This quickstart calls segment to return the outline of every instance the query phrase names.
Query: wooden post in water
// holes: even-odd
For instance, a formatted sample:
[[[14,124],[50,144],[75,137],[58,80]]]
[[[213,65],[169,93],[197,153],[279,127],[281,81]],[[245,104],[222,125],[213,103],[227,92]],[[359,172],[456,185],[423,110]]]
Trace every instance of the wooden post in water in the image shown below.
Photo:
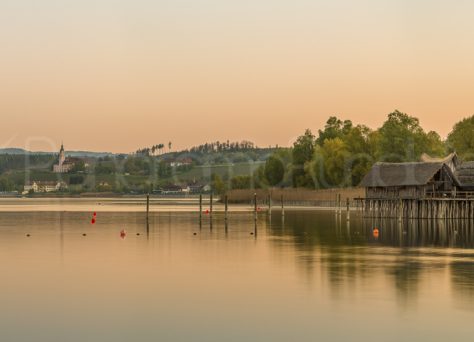
[[[403,211],[403,204],[402,199],[399,199],[398,210],[398,219],[400,223],[402,221]]]
[[[283,194],[281,196],[281,214],[283,218],[285,215],[284,205],[284,201]]]
[[[257,213],[258,209],[257,204],[257,193],[254,193],[254,218],[256,222],[257,220]]]
[[[212,218],[213,208],[213,192],[211,192],[210,195],[210,211],[209,209],[210,218]]]
[[[149,219],[149,206],[150,196],[151,195],[147,194],[146,199],[146,221],[148,225]]]
[[[200,193],[199,198],[199,220],[202,221],[202,193]]]
[[[337,194],[337,209],[336,211],[339,215],[341,212],[341,194]]]
[[[349,221],[350,219],[350,201],[348,197],[347,196],[346,203],[346,220]]]
[[[227,193],[224,198],[225,208],[225,221],[229,220],[228,219],[228,198]]]

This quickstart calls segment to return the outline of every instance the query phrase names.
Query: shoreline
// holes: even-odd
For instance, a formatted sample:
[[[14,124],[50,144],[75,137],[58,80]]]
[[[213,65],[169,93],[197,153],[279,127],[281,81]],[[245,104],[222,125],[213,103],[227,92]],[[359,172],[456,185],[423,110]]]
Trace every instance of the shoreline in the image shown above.
[[[88,212],[92,211],[109,212],[146,212],[146,197],[139,196],[117,198],[103,197],[86,198],[80,197],[75,198],[69,197],[46,197],[0,198],[0,212]],[[199,197],[183,197],[179,198],[161,197],[150,197],[150,213],[159,212],[199,213]],[[337,211],[338,207],[326,206],[318,206],[295,204],[285,204],[284,210],[293,211]],[[228,204],[228,213],[243,212],[254,213],[254,206],[247,204]],[[213,200],[213,212],[218,213],[225,213],[225,204]],[[267,205],[263,204],[259,206],[259,214],[267,214],[269,210]],[[207,210],[210,206],[209,198],[204,198],[202,205],[203,211]],[[276,204],[271,209],[272,212],[281,212],[281,206]],[[356,212],[357,208],[350,207],[350,212]],[[342,213],[346,212],[346,208],[340,208]]]

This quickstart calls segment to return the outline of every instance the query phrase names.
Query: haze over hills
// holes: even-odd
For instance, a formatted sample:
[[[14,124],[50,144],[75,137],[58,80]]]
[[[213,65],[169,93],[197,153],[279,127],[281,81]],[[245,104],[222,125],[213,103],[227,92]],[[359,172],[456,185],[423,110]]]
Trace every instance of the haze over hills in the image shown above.
[[[239,142],[214,142],[206,143],[188,148],[179,150],[171,150],[170,146],[165,148],[165,144],[160,144],[149,148],[147,147],[141,148],[134,152],[125,153],[100,152],[79,150],[77,151],[66,150],[65,155],[69,157],[79,157],[98,158],[120,156],[134,155],[156,157],[164,158],[166,159],[194,155],[192,156],[215,155],[233,155],[241,153],[253,151],[260,155],[262,154],[266,155],[275,148],[269,147],[258,147],[253,143],[246,140]],[[58,151],[51,152],[43,151],[30,151],[23,148],[9,147],[5,148],[0,148],[0,155],[23,155],[27,154],[32,155],[57,155]]]
[[[72,157],[97,157],[95,158],[118,155],[110,152],[104,152],[82,151],[65,151],[65,155]],[[53,154],[57,154],[57,152],[34,151],[28,151],[22,148],[0,148],[0,154],[20,155],[29,154],[46,155]]]

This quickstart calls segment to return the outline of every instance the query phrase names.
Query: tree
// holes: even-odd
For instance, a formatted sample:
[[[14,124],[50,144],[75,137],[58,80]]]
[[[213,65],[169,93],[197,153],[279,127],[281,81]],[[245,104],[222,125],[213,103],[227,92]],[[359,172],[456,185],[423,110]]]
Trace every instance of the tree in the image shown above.
[[[267,160],[265,164],[264,170],[264,174],[267,181],[270,186],[275,186],[277,185],[282,186],[287,185],[289,170],[288,166],[291,162],[291,153],[289,149],[279,149],[272,154]]]
[[[86,170],[86,166],[84,161],[83,160],[79,160],[75,162],[74,165],[70,171],[70,173],[74,173],[83,172]]]
[[[345,120],[343,121],[332,115],[327,121],[324,130],[319,130],[318,133],[319,135],[315,142],[321,147],[326,139],[333,139],[338,137],[341,138],[345,135],[349,133],[353,126],[352,122],[349,120]]]
[[[169,163],[167,163],[164,161],[160,161],[158,165],[158,176],[161,178],[171,177],[173,170]]]
[[[6,177],[0,177],[0,191],[6,191],[4,192],[12,191],[15,189],[15,185],[11,180]]]
[[[349,129],[342,138],[347,152],[346,159],[344,165],[350,172],[350,180],[346,178],[346,185],[350,185],[357,186],[365,175],[370,169],[375,160],[375,149],[373,145],[375,142],[373,140],[376,136],[372,130],[366,126],[362,125],[358,125]]]
[[[211,188],[214,193],[221,195],[221,196],[225,194],[226,188],[224,183],[221,177],[217,174],[212,174],[211,177]]]
[[[446,155],[447,150],[446,148],[446,144],[442,141],[440,136],[437,132],[431,131],[426,134],[425,149],[425,153],[427,153],[432,156],[442,156]]]
[[[351,185],[350,176],[350,170],[347,163],[350,156],[347,146],[341,138],[326,139],[323,146],[319,148],[318,153],[320,153],[323,161],[326,184],[330,187],[342,187]]]
[[[448,146],[451,151],[456,151],[462,159],[467,160],[474,160],[474,114],[472,117],[466,118],[459,122],[454,125],[453,130],[449,133],[447,141]]]
[[[377,150],[377,158],[384,161],[395,162],[417,161],[424,152],[434,156],[441,156],[444,149],[441,140],[436,137],[434,132],[426,134],[420,125],[418,119],[396,110],[395,112],[389,114],[388,118],[379,130],[379,142]]]
[[[313,157],[315,146],[315,138],[311,131],[308,128],[303,135],[297,138],[297,139],[293,146],[292,156],[293,158],[293,187],[303,187],[307,186],[311,187],[313,184],[310,175],[305,172],[305,164],[311,161]]]
[[[260,165],[254,172],[252,176],[253,188],[255,189],[266,188],[268,185],[267,181],[265,177],[265,165]]]
[[[251,176],[243,175],[241,176],[236,176],[232,178],[231,179],[231,185],[232,189],[250,189],[251,187],[252,182],[252,178]]]
[[[116,172],[116,168],[114,163],[112,162],[100,162],[98,163],[97,163],[94,170],[96,174],[112,174]]]
[[[124,172],[132,174],[149,175],[151,171],[151,166],[148,158],[133,156],[129,156],[125,161],[123,169],[124,169]]]
[[[69,179],[69,184],[71,185],[75,185],[82,184],[84,181],[84,176],[82,175],[71,175]]]

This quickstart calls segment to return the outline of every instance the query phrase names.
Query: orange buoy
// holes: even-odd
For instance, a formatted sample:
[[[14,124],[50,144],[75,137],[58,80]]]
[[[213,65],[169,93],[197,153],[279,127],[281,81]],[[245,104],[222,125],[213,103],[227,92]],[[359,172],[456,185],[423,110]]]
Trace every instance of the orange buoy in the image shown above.
[[[123,228],[120,232],[120,236],[123,240],[125,238],[127,233],[126,232]]]
[[[374,228],[373,231],[373,236],[376,238],[380,237],[379,236],[379,230],[378,228]]]

